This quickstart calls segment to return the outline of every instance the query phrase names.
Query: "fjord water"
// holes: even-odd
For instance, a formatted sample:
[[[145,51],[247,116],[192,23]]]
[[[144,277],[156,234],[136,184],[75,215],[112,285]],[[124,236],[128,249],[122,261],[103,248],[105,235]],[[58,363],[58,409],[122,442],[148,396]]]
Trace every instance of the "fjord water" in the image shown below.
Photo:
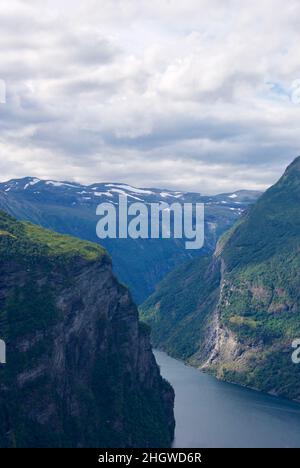
[[[213,377],[191,368],[161,352],[156,351],[155,355],[163,377],[171,383],[175,391],[175,409],[176,427],[175,438],[173,447],[187,448],[228,447],[300,447],[300,404],[295,403],[234,385],[219,381]]]

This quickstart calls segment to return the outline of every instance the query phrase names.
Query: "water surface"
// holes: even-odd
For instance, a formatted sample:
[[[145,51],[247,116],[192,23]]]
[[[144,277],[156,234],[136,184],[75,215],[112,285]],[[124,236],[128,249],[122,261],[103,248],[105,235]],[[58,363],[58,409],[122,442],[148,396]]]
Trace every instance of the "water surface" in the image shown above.
[[[175,407],[176,429],[174,447],[186,448],[227,447],[300,447],[300,404],[295,403],[220,381],[212,377],[186,365],[156,350],[155,355],[163,376],[171,383],[175,391]]]

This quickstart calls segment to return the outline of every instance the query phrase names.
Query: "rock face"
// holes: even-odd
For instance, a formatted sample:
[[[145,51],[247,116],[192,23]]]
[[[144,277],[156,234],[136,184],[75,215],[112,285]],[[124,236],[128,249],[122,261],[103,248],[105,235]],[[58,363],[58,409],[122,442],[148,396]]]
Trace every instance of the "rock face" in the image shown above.
[[[58,235],[26,223],[21,223],[0,212],[0,338],[5,340],[7,345],[7,364],[0,366],[0,447],[147,447],[170,446],[174,431],[173,403],[175,394],[169,384],[162,379],[151,348],[148,328],[139,323],[137,311],[126,288],[118,283],[112,272],[110,259],[104,250],[93,244]]]
[[[146,301],[142,308],[142,316],[153,328],[153,341],[155,345],[222,379],[300,401],[300,366],[292,363],[293,341],[300,338],[300,156],[287,169],[282,178],[261,197],[256,203],[219,242],[213,257],[194,261],[173,273],[160,285],[155,294]]]

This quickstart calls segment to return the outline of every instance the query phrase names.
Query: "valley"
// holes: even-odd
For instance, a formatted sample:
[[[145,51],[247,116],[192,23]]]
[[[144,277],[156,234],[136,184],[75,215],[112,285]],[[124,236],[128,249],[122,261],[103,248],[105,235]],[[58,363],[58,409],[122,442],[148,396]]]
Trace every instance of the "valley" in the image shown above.
[[[67,234],[103,245],[112,257],[114,270],[119,279],[129,287],[134,299],[138,304],[144,301],[154,290],[156,286],[168,272],[172,271],[176,266],[184,263],[192,258],[213,252],[219,236],[233,225],[247,207],[256,201],[262,192],[244,190],[232,193],[209,196],[191,192],[182,192],[153,188],[146,189],[118,183],[98,183],[87,186],[71,182],[63,182],[28,177],[21,179],[14,179],[8,182],[0,183],[0,208],[21,220],[26,220],[63,234]],[[148,207],[152,204],[163,203],[171,204],[175,202],[180,204],[189,203],[205,203],[205,244],[201,250],[186,250],[185,245],[189,238],[153,239],[99,239],[96,232],[96,227],[100,217],[95,214],[99,203],[110,203],[117,208],[120,195],[128,198],[128,208],[132,203],[141,202]]]
[[[243,398],[248,395],[246,387],[300,402],[299,369],[292,357],[298,355],[298,348],[293,345],[300,335],[299,302],[299,245],[300,157],[288,167],[280,180],[264,194],[242,192],[206,198],[199,195],[159,192],[155,189],[138,189],[123,185],[111,184],[83,189],[68,182],[43,181],[30,179],[9,182],[1,186],[0,199],[2,206],[22,219],[34,218],[35,222],[62,231],[76,232],[76,240],[36,227],[26,221],[16,225],[4,217],[1,229],[1,239],[6,245],[9,241],[13,255],[15,234],[20,229],[30,238],[29,251],[32,259],[44,251],[52,258],[67,261],[78,254],[91,263],[97,260],[97,248],[106,265],[111,265],[111,255],[116,265],[115,271],[120,268],[119,257],[124,262],[126,274],[141,269],[138,286],[144,285],[155,257],[161,272],[153,282],[153,289],[162,272],[171,269],[170,256],[172,250],[176,258],[172,271],[168,273],[140,307],[141,322],[138,326],[138,333],[147,349],[149,342],[150,325],[153,346],[186,363],[211,376],[199,377],[202,383],[225,381],[240,385],[240,391],[231,387],[230,394],[234,397],[237,392],[245,392]],[[209,234],[200,255],[187,255],[183,243],[175,239],[156,239],[157,244],[142,244],[153,239],[110,239],[111,243],[122,240],[108,254],[102,247],[77,238],[94,238],[96,231],[95,217],[98,198],[117,201],[125,193],[134,199],[143,197],[143,204],[161,203],[161,197],[171,202],[182,197],[182,203],[206,201],[205,229]],[[172,390],[155,369],[155,362],[149,355],[140,367],[141,374],[152,368],[157,380],[154,404],[158,417],[160,440],[169,441],[174,427],[172,420]],[[172,359],[156,352],[157,359],[163,368],[162,375],[174,385],[177,402],[181,399],[182,387],[172,373]],[[266,429],[272,424],[272,401],[264,395],[268,415],[258,414],[264,421]],[[227,419],[226,426],[232,429],[231,440],[239,425],[229,414],[223,414]],[[207,394],[199,395],[199,404],[213,407],[221,402],[206,401]],[[178,433],[185,417],[175,406]],[[279,445],[278,434],[273,426],[273,433],[268,440],[268,444]],[[103,298],[101,274],[96,282],[99,286],[97,302]],[[160,399],[166,391],[168,405],[165,413]],[[186,374],[185,391],[189,392],[189,377],[182,367],[182,379]],[[235,435],[236,446],[244,446],[245,438]],[[220,446],[231,446],[224,435],[220,436]],[[291,431],[286,442],[296,446]],[[140,394],[145,404],[151,393]],[[185,432],[190,444],[193,437],[185,427]],[[258,440],[250,438],[249,444],[259,445]],[[154,422],[149,414],[149,431]],[[285,411],[283,399],[277,403]],[[152,439],[147,439],[150,446],[157,443]],[[171,373],[165,368],[166,363],[171,366]],[[52,217],[50,205],[57,215]],[[92,201],[91,192],[98,195]],[[79,276],[84,276],[85,265]],[[179,444],[177,436],[173,445]],[[244,409],[247,414],[248,402]],[[34,301],[39,301],[39,293]],[[125,294],[126,288],[120,285]],[[149,384],[154,385],[151,377]],[[131,301],[129,294],[126,301]]]

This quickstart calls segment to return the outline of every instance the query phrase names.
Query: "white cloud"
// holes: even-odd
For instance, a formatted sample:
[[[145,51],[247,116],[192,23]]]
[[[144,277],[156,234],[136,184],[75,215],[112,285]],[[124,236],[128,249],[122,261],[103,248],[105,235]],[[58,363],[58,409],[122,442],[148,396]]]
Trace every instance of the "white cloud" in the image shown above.
[[[300,106],[295,98],[295,84],[300,78],[299,31],[300,5],[297,0],[258,0],[246,3],[235,0],[155,0],[47,1],[5,1],[1,5],[1,78],[6,81],[7,103],[0,106],[1,142],[1,179],[26,175],[91,182],[114,180],[140,186],[159,186],[208,192],[229,191],[241,188],[263,188],[275,180],[289,161],[300,153]]]

